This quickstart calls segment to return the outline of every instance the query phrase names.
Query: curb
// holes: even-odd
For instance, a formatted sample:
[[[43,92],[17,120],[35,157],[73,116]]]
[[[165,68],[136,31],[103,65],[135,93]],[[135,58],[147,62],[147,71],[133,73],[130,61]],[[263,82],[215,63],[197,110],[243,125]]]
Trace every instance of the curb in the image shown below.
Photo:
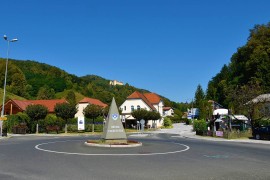
[[[138,144],[120,145],[104,144],[89,143],[85,142],[84,144],[87,146],[94,147],[99,147],[114,148],[125,148],[138,147],[142,146],[142,143],[139,142]]]

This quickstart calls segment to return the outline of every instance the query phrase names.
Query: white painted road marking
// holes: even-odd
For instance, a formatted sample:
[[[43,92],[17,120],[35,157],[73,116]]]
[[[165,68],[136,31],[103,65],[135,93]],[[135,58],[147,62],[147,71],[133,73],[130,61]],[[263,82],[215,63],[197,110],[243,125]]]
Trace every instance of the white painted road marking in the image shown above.
[[[161,155],[174,154],[187,151],[191,148],[190,147],[184,144],[177,143],[173,143],[185,147],[185,149],[177,151],[173,151],[160,153],[154,153],[136,154],[97,154],[79,153],[75,153],[67,152],[57,151],[49,150],[41,148],[40,147],[40,146],[49,144],[62,143],[73,141],[82,141],[80,140],[69,140],[65,141],[59,141],[43,143],[39,144],[35,146],[35,149],[46,152],[61,154],[72,155],[90,156],[146,156]]]

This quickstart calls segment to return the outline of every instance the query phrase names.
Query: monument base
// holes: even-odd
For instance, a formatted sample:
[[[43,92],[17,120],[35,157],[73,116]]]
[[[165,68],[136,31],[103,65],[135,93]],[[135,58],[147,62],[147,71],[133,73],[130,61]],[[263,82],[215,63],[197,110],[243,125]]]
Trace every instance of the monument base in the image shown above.
[[[108,140],[102,139],[100,140],[87,140],[89,141],[85,142],[85,145],[89,146],[100,147],[116,147],[120,148],[131,147],[137,147],[142,146],[142,143],[137,141],[121,139]]]
[[[101,139],[103,140],[105,144],[128,144],[128,141],[125,139]]]

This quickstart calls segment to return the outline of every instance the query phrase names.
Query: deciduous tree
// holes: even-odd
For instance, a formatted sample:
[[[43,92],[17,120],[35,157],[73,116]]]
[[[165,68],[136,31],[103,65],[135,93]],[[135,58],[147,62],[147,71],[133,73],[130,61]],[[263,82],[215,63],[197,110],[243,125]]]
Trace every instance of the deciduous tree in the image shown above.
[[[45,118],[48,113],[48,108],[42,105],[36,104],[38,105],[31,105],[27,106],[25,111],[28,116],[29,116],[31,120],[36,122],[37,123],[36,126],[36,131],[37,135],[39,133],[38,122],[40,120]]]

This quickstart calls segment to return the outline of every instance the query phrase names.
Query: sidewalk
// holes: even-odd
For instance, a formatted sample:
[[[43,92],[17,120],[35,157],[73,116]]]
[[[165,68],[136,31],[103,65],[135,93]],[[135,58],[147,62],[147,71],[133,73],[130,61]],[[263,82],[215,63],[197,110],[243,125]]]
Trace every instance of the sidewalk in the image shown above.
[[[214,141],[233,142],[242,142],[246,143],[265,144],[270,144],[270,142],[269,140],[265,140],[247,139],[227,139],[214,137],[204,136],[198,136],[194,131],[193,133],[193,129],[192,125],[185,125],[185,123],[175,123],[177,124],[173,124],[173,128],[171,129],[161,129],[154,132],[155,133],[160,133],[173,134],[178,136],[172,136],[175,137],[181,137],[195,139],[205,140]]]
[[[173,124],[173,128],[171,129],[160,129],[155,131],[147,132],[144,134],[132,133],[134,134],[129,136],[146,136],[146,134],[151,133],[162,133],[175,135],[171,137],[178,138],[176,137],[182,138],[186,138],[204,140],[213,141],[232,142],[252,143],[257,144],[270,144],[270,142],[269,140],[265,140],[245,139],[227,139],[214,137],[204,136],[198,136],[194,131],[193,133],[193,129],[192,125],[185,125],[185,123],[175,123],[177,124]],[[68,136],[86,136],[99,135],[97,134],[90,134],[92,133],[86,134],[82,134],[78,133],[80,134],[28,134],[24,135],[16,134],[8,134],[8,137],[0,137],[0,141],[2,139],[6,139],[10,137],[19,136],[63,136],[61,137]]]

